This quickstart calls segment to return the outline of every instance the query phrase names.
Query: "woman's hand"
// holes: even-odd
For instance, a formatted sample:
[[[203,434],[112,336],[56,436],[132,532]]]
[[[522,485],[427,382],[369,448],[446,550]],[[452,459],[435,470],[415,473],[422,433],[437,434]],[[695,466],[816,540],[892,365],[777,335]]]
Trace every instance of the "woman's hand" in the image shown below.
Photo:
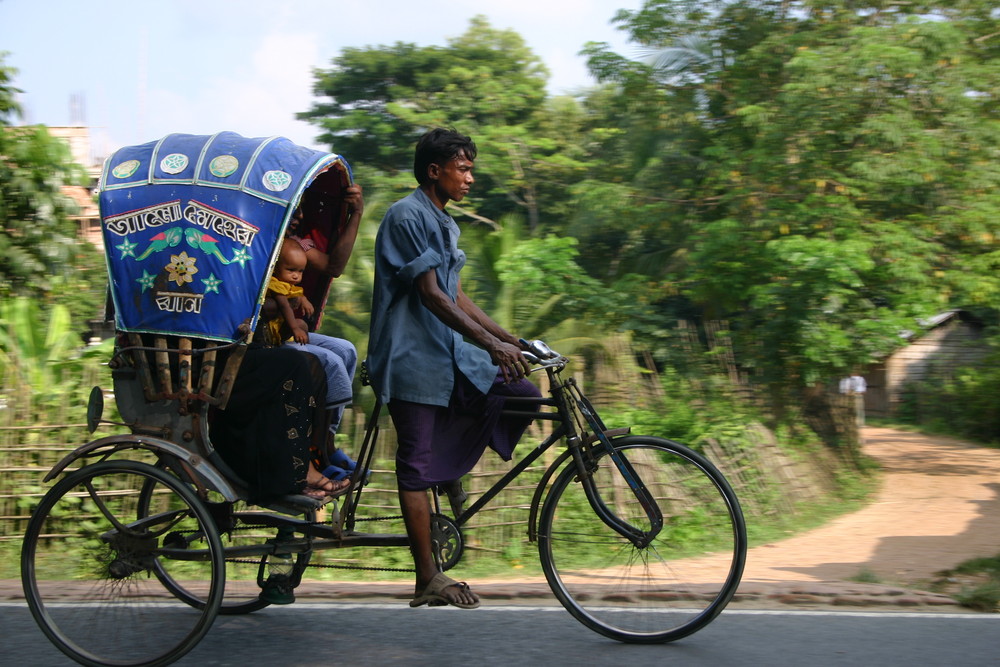
[[[363,188],[360,184],[354,183],[345,189],[344,200],[347,205],[347,210],[349,217],[356,217],[360,219],[364,210]]]

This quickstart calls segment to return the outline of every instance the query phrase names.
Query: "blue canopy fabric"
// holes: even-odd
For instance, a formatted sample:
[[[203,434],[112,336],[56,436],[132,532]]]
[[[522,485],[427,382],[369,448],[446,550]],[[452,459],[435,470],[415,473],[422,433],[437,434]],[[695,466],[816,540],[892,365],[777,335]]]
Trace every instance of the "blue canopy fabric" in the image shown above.
[[[255,329],[269,276],[275,263],[287,225],[305,190],[324,172],[324,188],[335,182],[338,191],[352,182],[350,167],[341,156],[298,146],[284,137],[246,138],[230,131],[211,135],[171,134],[157,141],[119,149],[104,163],[99,194],[103,238],[118,331],[172,334],[226,341],[239,340],[238,327],[245,322]]]

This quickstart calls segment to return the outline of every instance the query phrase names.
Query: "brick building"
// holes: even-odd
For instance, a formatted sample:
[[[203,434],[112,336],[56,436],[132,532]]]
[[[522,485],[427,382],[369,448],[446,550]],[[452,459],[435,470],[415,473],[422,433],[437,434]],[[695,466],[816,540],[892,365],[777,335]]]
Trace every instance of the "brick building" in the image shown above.
[[[92,148],[89,128],[84,126],[70,126],[64,127],[48,126],[47,130],[51,135],[64,141],[69,145],[73,161],[84,167],[89,177],[88,186],[64,186],[63,192],[75,201],[79,209],[77,214],[71,217],[78,222],[80,239],[92,243],[98,249],[103,251],[99,211],[95,196],[103,162],[103,158],[95,155]]]

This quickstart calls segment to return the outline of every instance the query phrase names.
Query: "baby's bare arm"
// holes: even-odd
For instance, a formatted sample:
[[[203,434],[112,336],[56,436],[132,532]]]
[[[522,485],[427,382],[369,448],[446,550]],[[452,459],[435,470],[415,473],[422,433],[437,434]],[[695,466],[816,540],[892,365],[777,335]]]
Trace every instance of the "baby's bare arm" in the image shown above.
[[[285,295],[275,293],[272,295],[277,305],[279,314],[289,326],[292,326],[296,318],[289,300]]]

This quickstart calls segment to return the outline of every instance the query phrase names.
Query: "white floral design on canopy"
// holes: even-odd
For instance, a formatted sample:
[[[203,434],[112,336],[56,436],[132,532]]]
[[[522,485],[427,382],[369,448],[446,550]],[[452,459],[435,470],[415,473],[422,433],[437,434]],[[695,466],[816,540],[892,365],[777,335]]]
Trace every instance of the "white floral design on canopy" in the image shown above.
[[[168,280],[176,282],[178,286],[182,286],[183,284],[193,282],[193,275],[199,271],[195,266],[197,258],[188,256],[186,251],[182,251],[179,255],[171,255],[171,261],[165,268],[168,272]]]

